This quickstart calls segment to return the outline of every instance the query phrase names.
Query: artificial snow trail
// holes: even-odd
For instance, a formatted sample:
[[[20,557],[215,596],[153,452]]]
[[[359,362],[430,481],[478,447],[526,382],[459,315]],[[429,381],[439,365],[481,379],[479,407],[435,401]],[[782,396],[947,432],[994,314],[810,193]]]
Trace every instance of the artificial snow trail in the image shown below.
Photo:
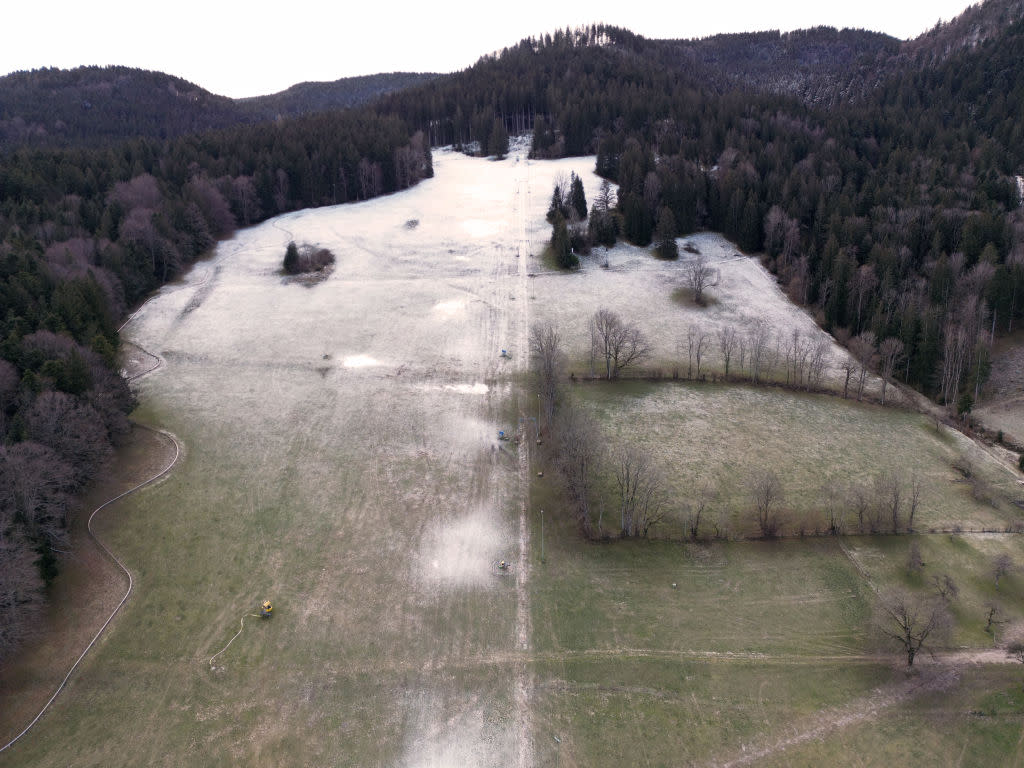
[[[517,608],[516,614],[517,650],[528,657],[531,643],[531,623],[529,601],[529,461],[529,437],[528,406],[524,400],[524,407],[520,408],[520,434],[518,458],[520,504],[519,508],[518,557],[516,572],[516,586]],[[514,190],[514,222],[518,266],[516,291],[519,316],[518,323],[516,365],[517,372],[524,373],[528,356],[528,310],[529,298],[528,263],[530,252],[526,223],[529,207],[529,160],[517,154],[517,171]],[[518,768],[528,768],[533,764],[530,715],[530,700],[533,686],[529,664],[524,659],[516,667],[515,691],[517,762]]]

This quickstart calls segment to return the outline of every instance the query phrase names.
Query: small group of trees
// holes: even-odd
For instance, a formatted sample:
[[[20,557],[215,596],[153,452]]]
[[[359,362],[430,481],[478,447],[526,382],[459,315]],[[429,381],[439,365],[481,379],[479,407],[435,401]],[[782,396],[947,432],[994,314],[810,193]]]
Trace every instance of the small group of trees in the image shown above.
[[[766,322],[758,320],[745,328],[732,324],[721,326],[713,331],[700,323],[689,326],[686,331],[685,350],[687,358],[686,377],[698,379],[704,377],[708,357],[716,351],[723,378],[730,379],[744,377],[756,384],[767,380],[784,368],[786,384],[795,388],[813,390],[821,387],[831,361],[831,346],[827,337],[819,334],[806,334],[795,328],[788,334],[775,334]],[[682,355],[685,345],[681,342],[677,350]]]
[[[849,355],[842,360],[841,367],[845,375],[843,393],[844,398],[848,398],[851,380],[855,384],[857,401],[863,400],[868,374],[873,370],[877,370],[882,378],[882,389],[881,398],[884,405],[888,384],[892,380],[896,368],[904,359],[904,343],[895,337],[889,337],[878,344],[875,334],[870,330],[851,337],[849,329],[841,328],[836,330],[835,337],[839,343],[847,347]]]
[[[555,178],[551,200],[547,214],[547,220],[551,223],[557,211],[567,220],[584,221],[587,217],[587,204],[582,179],[575,172],[571,172],[567,179],[562,172]]]
[[[923,483],[915,474],[907,482],[896,472],[882,472],[869,483],[852,483],[842,490],[842,496],[848,501],[846,511],[838,510],[831,525],[839,533],[854,531],[858,533],[887,533],[913,532],[915,520],[920,508]]]
[[[587,233],[591,245],[601,245],[608,248],[615,244],[621,230],[620,222],[616,209],[617,197],[608,180],[604,179],[596,196],[590,210]]]
[[[608,450],[597,426],[586,411],[572,405],[561,393],[565,360],[558,331],[552,325],[542,325],[531,330],[530,344],[535,384],[549,437],[548,445],[564,483],[567,497],[581,531],[588,537],[605,536],[602,515],[594,516],[594,498],[598,491],[598,478],[609,472],[613,475],[618,496],[619,532],[623,537],[646,536],[663,515],[666,501],[662,471],[648,454],[637,448],[625,447],[615,451]],[[599,310],[591,320],[592,330],[601,341],[597,347],[605,358],[607,376],[612,379],[624,368],[642,358],[647,345],[641,334],[608,310]]]
[[[286,274],[291,275],[322,271],[335,262],[335,255],[328,249],[307,244],[298,247],[293,240],[287,246],[283,262],[283,268]]]
[[[931,587],[931,594],[916,594],[906,590],[890,590],[880,595],[876,604],[874,622],[876,632],[883,640],[896,645],[904,656],[908,667],[912,667],[916,658],[922,651],[939,646],[948,640],[953,624],[952,606],[960,599],[960,589],[949,573],[934,573],[927,582]],[[988,571],[998,592],[1001,580],[1016,570],[1016,564],[1008,554],[1002,553],[993,558]],[[996,599],[987,599],[981,607],[986,621],[984,631],[993,634],[998,625],[1005,622],[1002,605]],[[907,570],[918,579],[926,567],[921,557],[920,550],[915,540],[908,549]],[[1024,662],[1024,643],[1011,643],[1006,647],[1009,655],[1017,655]]]
[[[576,268],[579,264],[577,253],[588,253],[590,249],[590,240],[583,224],[587,216],[587,203],[581,178],[573,172],[569,178],[560,175],[555,181],[550,205],[546,217],[552,228],[551,246],[557,265],[564,269]]]
[[[786,498],[785,482],[777,472],[767,467],[751,471],[745,482],[749,513],[742,519],[762,538],[769,539],[781,536],[788,530],[801,535],[842,535],[850,533],[912,533],[921,502],[922,482],[915,476],[907,482],[896,473],[888,472],[879,475],[868,485],[853,483],[841,488],[827,481],[819,489],[819,502],[813,512],[787,515],[784,506]],[[709,522],[708,507],[714,496],[705,484],[697,483],[686,506],[686,523],[689,534],[695,540],[708,534],[701,521]],[[727,527],[720,518],[715,518],[714,538],[728,533]]]
[[[622,371],[649,358],[653,349],[646,337],[639,328],[622,320],[619,315],[610,310],[600,309],[591,318],[589,324],[591,344],[590,351],[591,371],[595,372],[595,367],[598,362],[603,364],[605,378],[610,380],[619,377]]]

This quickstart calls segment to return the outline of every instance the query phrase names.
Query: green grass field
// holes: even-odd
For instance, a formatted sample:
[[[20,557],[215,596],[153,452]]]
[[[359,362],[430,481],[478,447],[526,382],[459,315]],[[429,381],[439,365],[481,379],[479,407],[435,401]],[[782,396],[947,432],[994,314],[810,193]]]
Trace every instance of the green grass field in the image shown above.
[[[678,537],[684,532],[685,503],[695,497],[694,489],[705,483],[716,496],[710,510],[725,513],[735,535],[757,535],[747,483],[758,472],[771,467],[780,477],[785,496],[781,506],[784,535],[795,535],[802,524],[808,532],[826,530],[822,513],[827,486],[833,488],[848,531],[857,532],[857,523],[849,489],[856,486],[870,493],[877,476],[895,472],[906,489],[914,476],[922,482],[921,504],[915,520],[915,530],[952,528],[1001,530],[1022,517],[1008,499],[1021,498],[1021,490],[1007,472],[968,447],[963,438],[919,414],[820,395],[800,394],[777,389],[715,384],[622,382],[576,385],[570,396],[596,417],[610,452],[622,445],[640,446],[662,466],[669,502],[665,523],[654,533]],[[975,471],[992,490],[993,505],[973,499],[970,484],[952,466],[967,451]],[[612,495],[613,479],[607,474],[604,481],[605,494]]]

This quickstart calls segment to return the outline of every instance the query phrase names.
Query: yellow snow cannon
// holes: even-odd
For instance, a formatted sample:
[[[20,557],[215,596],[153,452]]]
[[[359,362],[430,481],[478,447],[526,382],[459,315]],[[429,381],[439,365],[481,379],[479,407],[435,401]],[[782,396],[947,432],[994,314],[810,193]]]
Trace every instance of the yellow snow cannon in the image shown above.
[[[261,606],[260,613],[260,617],[265,619],[271,617],[273,609],[271,602],[269,600],[265,600]]]

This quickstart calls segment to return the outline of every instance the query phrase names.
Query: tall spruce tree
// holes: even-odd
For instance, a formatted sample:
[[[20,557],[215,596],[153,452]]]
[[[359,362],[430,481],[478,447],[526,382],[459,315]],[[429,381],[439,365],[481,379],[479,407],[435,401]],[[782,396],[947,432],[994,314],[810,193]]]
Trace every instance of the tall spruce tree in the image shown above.
[[[659,257],[665,259],[677,259],[679,254],[676,242],[677,231],[675,218],[671,210],[667,207],[662,207],[659,211],[655,237],[656,245],[656,251]]]
[[[580,220],[587,218],[587,204],[582,179],[573,172],[571,178],[571,182],[569,198],[569,205],[577,214]]]
[[[503,120],[496,118],[493,125],[488,141],[488,153],[500,159],[504,159],[509,150],[509,137]]]

